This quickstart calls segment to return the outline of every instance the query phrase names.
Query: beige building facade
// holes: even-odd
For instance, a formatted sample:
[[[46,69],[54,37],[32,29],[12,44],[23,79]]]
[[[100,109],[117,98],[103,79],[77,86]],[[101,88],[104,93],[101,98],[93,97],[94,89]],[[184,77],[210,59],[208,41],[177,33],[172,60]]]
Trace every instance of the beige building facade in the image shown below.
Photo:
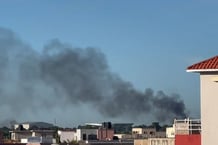
[[[140,139],[134,140],[134,145],[175,145],[175,139],[173,138],[150,138],[148,139]]]
[[[143,134],[143,128],[132,128],[132,134]]]
[[[215,81],[216,78],[218,78],[218,71],[216,72],[205,72],[200,74],[201,88],[201,110],[202,130],[202,134],[203,136],[202,141],[203,145],[207,145],[209,144],[213,145],[218,144],[218,139],[217,141],[218,134],[217,130],[218,126],[218,116],[216,113],[217,110],[218,112],[218,79]]]
[[[166,137],[169,138],[175,138],[175,126],[171,127],[167,127],[166,130]]]
[[[132,131],[132,137],[135,138],[152,138],[150,137],[155,138],[161,138],[166,137],[166,132],[164,131],[159,131],[154,128],[133,128]]]
[[[201,114],[202,134],[202,145],[218,145],[218,139],[217,141],[218,134],[217,130],[218,126],[218,116],[216,113],[218,110],[218,55],[214,57],[206,60],[195,64],[187,68],[187,72],[191,72],[200,73],[200,85],[201,105]]]

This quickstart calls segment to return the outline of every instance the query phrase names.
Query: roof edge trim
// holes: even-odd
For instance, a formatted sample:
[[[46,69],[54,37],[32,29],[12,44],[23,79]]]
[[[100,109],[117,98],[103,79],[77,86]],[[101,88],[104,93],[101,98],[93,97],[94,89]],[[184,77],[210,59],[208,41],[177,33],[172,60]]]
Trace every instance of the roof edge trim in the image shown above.
[[[218,72],[218,69],[187,69],[186,72]]]

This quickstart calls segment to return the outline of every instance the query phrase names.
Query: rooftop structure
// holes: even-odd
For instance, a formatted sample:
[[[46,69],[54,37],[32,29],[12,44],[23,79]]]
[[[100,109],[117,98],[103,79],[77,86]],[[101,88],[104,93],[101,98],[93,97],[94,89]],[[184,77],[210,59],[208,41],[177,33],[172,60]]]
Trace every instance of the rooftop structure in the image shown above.
[[[177,120],[177,119],[174,120],[175,134],[176,135],[187,134],[185,135],[192,134],[200,134],[201,132],[201,123],[200,119],[192,119],[186,118],[188,119],[181,119]]]
[[[54,127],[53,124],[48,123],[44,122],[26,122],[22,123],[14,124],[14,129],[16,130],[20,130],[25,129],[25,130],[40,129],[46,129]]]
[[[217,56],[207,59],[198,63],[192,65],[187,68],[187,72],[203,72],[214,71],[218,71],[218,54]]]

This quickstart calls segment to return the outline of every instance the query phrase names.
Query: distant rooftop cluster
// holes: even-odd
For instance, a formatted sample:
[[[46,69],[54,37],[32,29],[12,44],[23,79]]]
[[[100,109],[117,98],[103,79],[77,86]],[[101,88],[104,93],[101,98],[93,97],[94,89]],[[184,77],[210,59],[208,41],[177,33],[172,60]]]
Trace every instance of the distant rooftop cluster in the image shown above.
[[[196,126],[196,121],[190,119],[178,120],[175,119],[173,125],[168,125],[160,126],[158,122],[154,122],[150,125],[141,125],[133,126],[133,123],[113,123],[109,122],[97,123],[87,123],[84,125],[80,125],[76,128],[62,128],[49,123],[41,122],[30,122],[20,123],[14,124],[14,128],[8,129],[8,136],[5,136],[3,130],[1,133],[1,143],[14,143],[18,144],[20,143],[29,145],[36,144],[55,144],[74,143],[82,145],[87,144],[93,145],[98,144],[112,143],[126,145],[138,145],[139,140],[151,141],[166,140],[170,143],[174,143],[176,135],[180,135],[200,134],[201,132],[200,121],[197,121],[198,126]]]

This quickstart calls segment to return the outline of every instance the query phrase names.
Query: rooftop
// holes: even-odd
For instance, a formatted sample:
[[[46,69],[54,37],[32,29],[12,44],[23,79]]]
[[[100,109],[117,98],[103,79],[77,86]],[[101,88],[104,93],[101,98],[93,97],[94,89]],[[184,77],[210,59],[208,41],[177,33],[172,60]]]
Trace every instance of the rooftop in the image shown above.
[[[218,55],[216,56],[215,56],[211,58],[204,60],[198,63],[196,63],[192,65],[187,68],[187,72],[203,72],[214,71],[218,71]]]

